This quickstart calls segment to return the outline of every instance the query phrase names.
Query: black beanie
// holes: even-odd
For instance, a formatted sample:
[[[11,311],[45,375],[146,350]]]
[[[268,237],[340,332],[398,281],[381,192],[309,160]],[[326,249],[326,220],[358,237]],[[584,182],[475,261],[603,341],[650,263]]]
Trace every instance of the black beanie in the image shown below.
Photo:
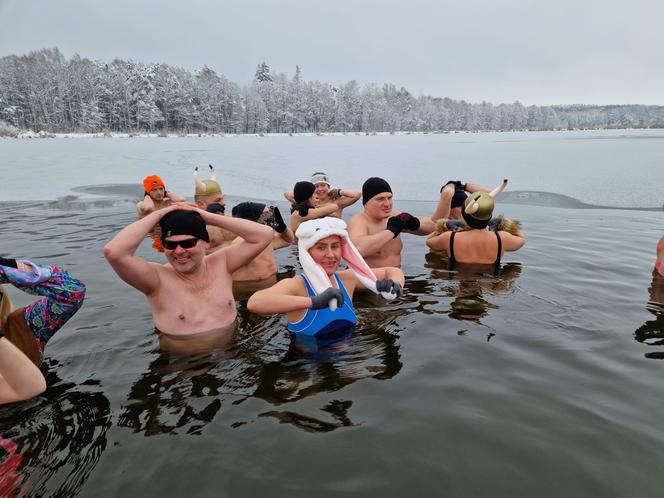
[[[313,183],[306,181],[302,181],[296,183],[293,190],[295,202],[300,203],[307,201],[315,192],[315,187]]]
[[[179,235],[190,235],[210,243],[209,235],[207,231],[205,222],[199,213],[187,210],[174,210],[162,217],[160,221],[161,231],[161,240],[163,241],[169,237]]]
[[[387,181],[381,178],[377,177],[371,177],[365,181],[362,187],[362,201],[363,205],[365,204],[372,198],[379,194],[387,192],[392,193],[391,188]]]
[[[232,216],[238,218],[246,219],[252,221],[257,222],[259,218],[262,214],[266,205],[261,203],[253,202],[242,202],[232,208]]]

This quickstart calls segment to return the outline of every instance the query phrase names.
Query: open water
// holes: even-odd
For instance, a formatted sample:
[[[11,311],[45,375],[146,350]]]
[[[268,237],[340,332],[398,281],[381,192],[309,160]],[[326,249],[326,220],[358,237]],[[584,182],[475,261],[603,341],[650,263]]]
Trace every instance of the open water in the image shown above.
[[[49,387],[45,394],[29,402],[0,408],[0,436],[9,453],[0,451],[0,496],[230,496],[253,496],[648,497],[662,496],[659,476],[664,472],[664,381],[664,280],[652,276],[655,246],[663,231],[661,204],[664,199],[664,132],[630,131],[373,136],[174,138],[170,139],[0,140],[1,207],[0,254],[65,265],[88,285],[85,307],[49,342],[45,367]],[[430,215],[441,182],[459,178],[492,186],[505,176],[511,183],[496,210],[521,221],[528,244],[519,252],[506,254],[499,275],[449,272],[444,257],[427,252],[423,238],[406,235],[403,259],[407,294],[401,302],[383,303],[363,295],[355,302],[360,322],[354,333],[331,344],[299,344],[288,335],[283,317],[262,318],[249,314],[240,301],[238,330],[232,347],[184,357],[160,352],[146,299],[117,278],[101,255],[104,244],[133,218],[140,180],[149,173],[161,173],[171,189],[192,195],[191,165],[217,164],[230,206],[245,198],[274,200],[287,210],[279,194],[320,167],[345,188],[359,188],[364,178],[379,174],[393,183],[397,209]],[[277,252],[281,277],[299,271],[294,249]],[[161,259],[145,241],[138,254],[155,262]],[[16,305],[30,303],[30,296],[11,292]]]

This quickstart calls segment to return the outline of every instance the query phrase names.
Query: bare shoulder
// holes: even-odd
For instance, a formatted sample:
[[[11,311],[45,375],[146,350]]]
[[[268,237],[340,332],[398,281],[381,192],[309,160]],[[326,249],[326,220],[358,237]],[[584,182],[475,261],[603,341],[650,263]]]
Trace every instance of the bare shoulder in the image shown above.
[[[366,215],[363,213],[358,213],[352,217],[349,221],[347,225],[348,226],[348,230],[357,233],[368,233],[369,229],[369,224]]]

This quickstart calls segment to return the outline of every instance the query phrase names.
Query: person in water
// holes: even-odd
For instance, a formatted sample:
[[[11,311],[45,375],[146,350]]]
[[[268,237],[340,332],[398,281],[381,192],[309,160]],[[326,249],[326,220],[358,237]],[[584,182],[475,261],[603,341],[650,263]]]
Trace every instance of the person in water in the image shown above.
[[[330,190],[330,181],[328,175],[323,172],[314,172],[311,178],[311,182],[315,187],[316,207],[322,207],[329,204],[336,204],[339,209],[329,215],[342,219],[343,213],[343,209],[353,204],[359,200],[361,196],[361,192],[352,190],[335,188]],[[296,204],[293,192],[284,192],[284,197],[292,204]]]
[[[209,164],[210,174],[210,178],[205,180],[201,180],[198,174],[198,167],[195,167],[193,172],[195,187],[194,201],[197,207],[218,215],[229,216],[226,212],[226,205],[224,195],[218,181],[215,168]],[[216,226],[208,226],[207,228],[210,238],[208,254],[216,251],[229,244],[236,238],[236,234]]]
[[[186,201],[184,197],[176,193],[167,191],[163,181],[158,175],[150,175],[143,180],[144,196],[143,200],[137,203],[136,207],[139,219],[155,211],[169,206],[174,202],[181,202]],[[159,252],[163,252],[163,247],[161,247],[159,228],[147,235],[153,240],[152,248]]]
[[[22,260],[0,257],[0,328],[4,336],[0,341],[4,343],[8,341],[37,367],[42,363],[46,344],[53,336],[82,306],[86,290],[85,285],[65,270],[55,265],[39,265],[27,260]],[[11,392],[27,394],[32,393],[37,394],[37,387],[41,388],[43,379],[35,376],[35,370],[26,368],[21,357],[14,354],[11,347],[3,345],[3,355],[13,356],[15,365],[20,366],[21,372],[31,376],[32,381],[22,386],[16,385],[15,381],[16,377],[6,378],[4,374],[10,366],[3,364],[0,374],[5,380],[0,380],[0,390],[8,396],[4,402],[11,397]],[[10,284],[24,292],[42,297],[29,305],[14,309],[7,292],[3,284]]]
[[[36,365],[4,336],[4,332],[0,329],[0,404],[16,402],[26,400],[38,395],[45,391],[46,387],[46,382],[44,376]]]
[[[349,221],[348,228],[351,239],[371,267],[383,267],[392,266],[399,267],[401,263],[401,252],[403,245],[400,235],[402,231],[417,235],[427,235],[434,230],[434,223],[427,217],[417,217],[405,212],[401,212],[393,210],[393,196],[391,187],[383,178],[373,177],[363,183],[362,192],[363,212],[356,215]]]
[[[437,225],[437,230],[429,236],[426,242],[431,249],[439,251],[443,250],[447,252],[451,267],[457,263],[491,264],[499,268],[501,259],[505,251],[517,251],[525,244],[525,238],[517,225],[513,223],[509,231],[499,224],[492,224],[492,216],[495,204],[494,199],[506,186],[508,180],[504,180],[502,184],[490,193],[480,192],[473,193],[467,198],[462,207],[462,216],[466,226],[459,229],[446,230],[446,220],[438,220]]]
[[[236,307],[232,290],[232,273],[253,259],[271,243],[274,231],[269,227],[245,220],[213,214],[189,204],[180,203],[152,213],[122,229],[104,248],[104,255],[120,278],[146,295],[151,308],[155,326],[162,333],[182,336],[196,334],[233,326],[236,318]],[[146,261],[135,254],[142,239],[156,225],[160,225],[167,264],[159,264]],[[210,240],[206,225],[223,228],[238,234],[244,240],[240,243],[206,255]]]
[[[431,218],[434,223],[441,219],[462,219],[461,209],[468,196],[467,193],[484,192],[490,192],[490,189],[476,184],[468,183],[464,183],[460,181],[448,181],[440,190],[440,198]]]
[[[656,251],[657,257],[655,265],[655,268],[659,275],[664,277],[664,235],[658,242]]]
[[[290,246],[295,240],[294,234],[286,225],[277,206],[267,206],[263,203],[253,202],[242,202],[232,208],[232,216],[269,226],[274,230],[272,242],[258,255],[245,265],[236,270],[232,275],[236,296],[238,291],[257,290],[276,283],[277,268],[273,252],[278,249]],[[242,243],[242,237],[237,237],[231,244],[236,245]]]
[[[153,211],[167,207],[174,202],[181,202],[186,201],[184,197],[174,192],[168,191],[162,179],[156,175],[150,175],[143,180],[144,196],[143,200],[137,203],[136,206],[139,218],[141,218],[153,212]]]
[[[287,313],[289,332],[319,337],[323,335],[342,331],[352,327],[357,321],[352,302],[352,298],[356,289],[368,289],[387,298],[399,297],[403,294],[404,274],[399,268],[369,268],[349,238],[344,221],[333,217],[326,217],[301,223],[296,234],[298,241],[298,256],[304,271],[303,275],[281,280],[272,287],[259,291],[252,295],[247,304],[249,311],[262,315],[271,315],[277,313]],[[342,258],[351,269],[338,272]]]
[[[324,206],[316,207],[318,201],[315,193],[316,187],[312,182],[302,181],[296,183],[293,190],[293,196],[294,202],[291,208],[291,230],[295,233],[302,222],[310,220],[330,216],[339,210],[339,205],[334,202],[329,203]]]

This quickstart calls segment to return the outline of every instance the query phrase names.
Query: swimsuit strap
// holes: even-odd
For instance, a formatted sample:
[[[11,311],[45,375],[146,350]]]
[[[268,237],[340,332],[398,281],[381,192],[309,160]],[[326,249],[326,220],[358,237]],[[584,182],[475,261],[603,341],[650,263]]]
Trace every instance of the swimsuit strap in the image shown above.
[[[494,264],[499,267],[500,263],[502,250],[502,242],[498,232],[497,230],[496,232],[494,232],[496,236],[498,244],[497,254],[496,259]]]
[[[299,274],[303,281],[304,281],[308,296],[313,298],[316,294],[308,280],[304,274]]]
[[[454,239],[456,235],[456,231],[452,231],[450,238],[449,246],[450,248],[449,254],[449,258],[450,266],[454,266],[455,262],[454,251],[453,245],[454,247]]]

